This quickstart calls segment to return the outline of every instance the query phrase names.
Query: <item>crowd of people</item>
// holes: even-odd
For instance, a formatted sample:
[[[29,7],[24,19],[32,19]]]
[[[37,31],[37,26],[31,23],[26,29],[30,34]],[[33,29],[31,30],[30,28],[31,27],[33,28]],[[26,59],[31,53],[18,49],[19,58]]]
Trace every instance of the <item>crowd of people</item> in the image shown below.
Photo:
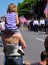
[[[48,65],[47,62],[48,64],[48,35],[46,38],[44,42],[44,44],[45,50],[42,51],[40,55],[41,59],[41,61],[40,62],[31,64],[29,60],[28,60],[24,62],[23,57],[25,54],[23,50],[23,48],[24,50],[27,46],[23,37],[20,31],[18,26],[19,24],[18,16],[17,9],[16,5],[14,3],[10,3],[12,4],[9,4],[7,11],[7,14],[5,16],[5,29],[1,32],[4,34],[2,34],[3,48],[4,55],[5,57],[4,56],[5,60],[4,65]],[[35,29],[37,25],[34,23],[32,24],[35,25]],[[34,21],[35,22],[38,20]],[[35,30],[37,30],[36,28]],[[38,23],[37,22],[37,24],[38,24]]]
[[[40,31],[47,32],[48,32],[48,18],[44,19],[42,16],[40,19],[36,19],[32,18],[32,19],[28,25],[27,24],[28,29],[36,32]]]

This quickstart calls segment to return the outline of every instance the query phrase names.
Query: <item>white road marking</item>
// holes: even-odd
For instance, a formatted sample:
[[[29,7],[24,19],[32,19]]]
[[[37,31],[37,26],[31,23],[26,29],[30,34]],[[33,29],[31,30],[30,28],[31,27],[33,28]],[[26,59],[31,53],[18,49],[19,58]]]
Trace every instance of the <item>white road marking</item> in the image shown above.
[[[36,39],[41,41],[44,42],[44,40],[39,38],[36,38]]]

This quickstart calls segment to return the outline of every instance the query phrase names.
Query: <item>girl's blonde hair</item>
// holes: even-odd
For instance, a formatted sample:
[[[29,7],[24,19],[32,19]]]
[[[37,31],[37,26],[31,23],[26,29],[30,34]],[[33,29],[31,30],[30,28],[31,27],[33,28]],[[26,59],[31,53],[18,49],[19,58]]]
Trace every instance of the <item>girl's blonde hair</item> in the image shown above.
[[[7,10],[7,14],[9,11],[10,13],[13,12],[17,12],[17,8],[15,4],[13,3],[12,3],[10,4],[9,5]]]

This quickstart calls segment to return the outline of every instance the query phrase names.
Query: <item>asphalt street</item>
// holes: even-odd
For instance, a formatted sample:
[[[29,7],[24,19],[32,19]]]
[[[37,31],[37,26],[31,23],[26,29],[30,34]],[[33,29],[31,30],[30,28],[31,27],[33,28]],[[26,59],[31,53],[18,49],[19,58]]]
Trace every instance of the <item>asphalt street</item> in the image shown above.
[[[27,45],[27,47],[28,48],[24,49],[25,53],[24,60],[28,60],[32,63],[40,61],[40,56],[41,50],[42,52],[45,48],[44,47],[44,41],[47,35],[47,34],[42,33],[44,32],[38,32],[28,31],[27,29],[21,28],[20,30],[22,34]],[[2,50],[4,49],[1,47],[0,48],[0,65],[3,65],[4,61],[4,55]],[[1,37],[0,36],[0,41],[1,41]],[[0,43],[1,43],[1,42],[0,42]]]

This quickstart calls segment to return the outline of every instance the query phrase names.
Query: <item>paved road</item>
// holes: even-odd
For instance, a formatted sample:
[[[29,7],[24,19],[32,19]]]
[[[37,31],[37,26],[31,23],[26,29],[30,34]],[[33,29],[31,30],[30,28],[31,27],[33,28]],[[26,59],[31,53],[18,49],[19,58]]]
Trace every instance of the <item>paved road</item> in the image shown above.
[[[26,50],[25,48],[26,55],[24,57],[25,61],[27,59],[29,59],[31,63],[33,63],[39,61],[40,61],[40,54],[43,49],[44,51],[44,40],[47,35],[46,35],[42,32],[40,32],[38,33],[26,30],[21,30],[23,36],[26,42],[27,46]]]
[[[43,49],[44,51],[44,40],[47,35],[41,32],[38,33],[30,31],[23,29],[22,28],[21,32],[26,42],[27,46],[28,47],[24,50],[25,52],[24,60],[28,60],[27,59],[32,63],[39,61],[40,61],[40,54]],[[0,65],[3,65],[3,59],[4,55],[2,51],[2,47],[0,47]]]

